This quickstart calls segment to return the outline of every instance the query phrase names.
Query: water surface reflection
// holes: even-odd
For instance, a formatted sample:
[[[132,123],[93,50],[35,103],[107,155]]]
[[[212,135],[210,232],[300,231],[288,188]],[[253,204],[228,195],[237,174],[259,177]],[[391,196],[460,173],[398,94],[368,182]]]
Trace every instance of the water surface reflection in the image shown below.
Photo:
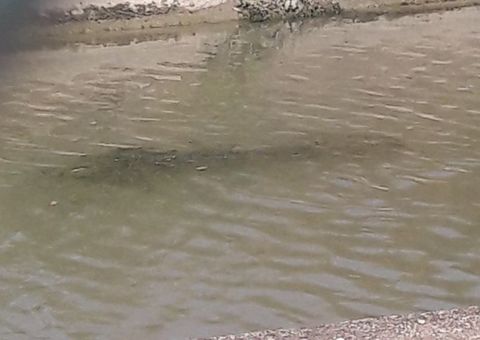
[[[1,338],[68,337],[178,338],[244,331],[268,327],[310,325],[347,318],[469,304],[479,299],[478,269],[480,132],[479,125],[480,49],[476,8],[456,12],[358,24],[305,24],[292,32],[287,28],[270,28],[257,35],[252,28],[228,28],[175,40],[151,41],[122,46],[49,49],[18,52],[9,63],[15,65],[2,82],[0,110],[0,268],[2,284],[0,323]]]

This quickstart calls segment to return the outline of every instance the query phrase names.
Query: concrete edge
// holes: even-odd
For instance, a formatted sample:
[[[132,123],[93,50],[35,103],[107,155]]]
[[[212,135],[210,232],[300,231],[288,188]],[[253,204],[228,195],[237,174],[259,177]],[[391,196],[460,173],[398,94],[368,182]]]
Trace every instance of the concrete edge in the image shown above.
[[[197,340],[282,340],[291,339],[314,340],[338,340],[369,339],[386,340],[401,339],[405,340],[414,339],[459,340],[480,339],[480,306],[471,306],[464,308],[460,308],[402,315],[394,315],[340,322],[333,324],[327,324],[312,328],[286,329],[280,329],[251,332],[237,335],[227,335],[208,338],[198,338]]]
[[[144,9],[146,5],[139,5],[142,9],[132,10],[129,2],[108,7],[104,6],[89,5],[78,9],[68,10],[52,10],[46,13],[37,15],[37,21],[46,24],[56,24],[73,25],[81,23],[87,24],[102,24],[111,25],[115,23],[122,23],[125,27],[138,25],[138,28],[152,26],[152,28],[162,27],[176,25],[183,25],[194,24],[205,20],[215,22],[237,19],[237,17],[232,0],[211,0],[209,6],[195,7],[190,7],[174,4],[170,5],[156,6],[153,1],[149,6],[149,10]]]

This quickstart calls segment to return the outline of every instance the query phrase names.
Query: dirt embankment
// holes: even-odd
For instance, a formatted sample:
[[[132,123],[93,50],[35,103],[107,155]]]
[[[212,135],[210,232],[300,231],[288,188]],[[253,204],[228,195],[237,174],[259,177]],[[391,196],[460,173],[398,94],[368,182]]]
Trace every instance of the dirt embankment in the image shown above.
[[[480,0],[182,0],[154,1],[147,3],[143,1],[130,1],[116,0],[103,4],[104,0],[95,0],[85,1],[78,4],[72,0],[63,2],[64,6],[54,6],[57,2],[42,2],[49,5],[33,7],[37,20],[20,35],[24,37],[37,37],[40,31],[42,36],[53,37],[63,36],[61,38],[81,42],[90,36],[101,34],[126,34],[130,31],[145,31],[206,23],[218,23],[237,20],[258,21],[285,20],[293,20],[301,18],[321,16],[326,17],[338,17],[356,21],[370,20],[379,15],[395,16],[453,9],[480,5]]]

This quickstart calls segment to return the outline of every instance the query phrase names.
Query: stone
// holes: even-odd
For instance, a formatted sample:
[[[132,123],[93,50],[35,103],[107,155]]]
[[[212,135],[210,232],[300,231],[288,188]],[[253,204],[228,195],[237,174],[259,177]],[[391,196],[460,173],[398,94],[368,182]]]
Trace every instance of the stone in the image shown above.
[[[256,22],[271,20],[292,19],[316,17],[321,16],[334,16],[342,13],[342,9],[339,4],[339,3],[333,0],[238,0],[234,8],[239,14],[241,18],[251,21]]]

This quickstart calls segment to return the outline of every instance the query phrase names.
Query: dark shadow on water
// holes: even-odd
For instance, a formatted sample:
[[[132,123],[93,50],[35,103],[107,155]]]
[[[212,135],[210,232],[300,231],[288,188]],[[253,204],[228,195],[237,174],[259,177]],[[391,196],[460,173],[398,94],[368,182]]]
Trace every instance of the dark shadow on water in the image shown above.
[[[189,172],[215,171],[220,169],[227,172],[263,164],[274,167],[281,167],[283,163],[302,161],[321,162],[325,168],[334,167],[339,164],[353,162],[383,162],[391,159],[406,149],[402,141],[393,137],[376,133],[358,133],[345,135],[323,134],[316,140],[309,144],[305,143],[301,144],[268,146],[247,149],[239,146],[235,146],[223,149],[203,149],[187,151],[179,151],[175,150],[165,151],[139,148],[121,149],[116,149],[100,154],[81,156],[71,164],[60,170],[43,169],[41,174],[66,179],[72,179],[94,183],[118,185],[134,185],[143,183],[153,176],[166,175],[172,176]]]
[[[17,48],[17,42],[20,38],[19,33],[22,27],[30,24],[34,17],[33,9],[39,1],[31,0],[2,0],[0,3],[0,54],[7,52],[13,49]]]

